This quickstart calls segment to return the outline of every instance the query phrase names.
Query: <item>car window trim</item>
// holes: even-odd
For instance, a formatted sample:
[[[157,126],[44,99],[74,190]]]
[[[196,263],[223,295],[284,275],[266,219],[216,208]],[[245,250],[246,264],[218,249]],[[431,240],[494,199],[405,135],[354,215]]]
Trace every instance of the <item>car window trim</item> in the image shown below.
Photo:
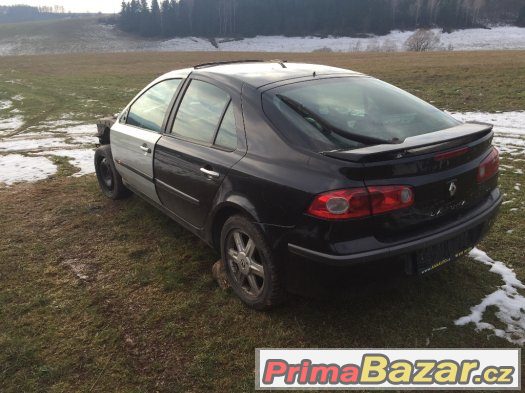
[[[237,145],[235,149],[231,149],[217,144],[217,138],[219,134],[219,132],[222,127],[226,114],[233,102],[232,98],[230,98],[230,99],[226,106],[222,115],[214,136],[213,141],[213,145],[218,147],[222,150],[228,151],[232,152],[236,150],[238,146]],[[235,117],[235,113],[233,113],[234,116],[235,134],[237,138],[236,144],[238,145],[238,137],[236,121]]]
[[[170,112],[169,121],[167,122],[164,135],[179,140],[184,141],[198,145],[227,152],[232,152],[236,151],[238,147],[233,150],[215,144],[216,139],[226,113],[229,107],[234,102],[231,94],[224,89],[211,82],[197,78],[191,77],[191,73],[184,84],[184,87]],[[223,110],[219,121],[214,132],[211,142],[206,142],[189,137],[182,136],[173,132],[173,127],[181,105],[191,84],[195,80],[209,84],[223,91],[229,98]],[[235,130],[238,138],[237,125],[237,121],[235,118]]]
[[[126,117],[124,125],[130,127],[145,131],[151,132],[157,134],[162,134],[166,124],[170,111],[171,106],[174,98],[175,98],[179,95],[181,87],[184,83],[184,78],[168,78],[159,81],[143,90],[139,95],[134,98],[132,102],[128,104],[127,108],[123,111],[126,115]],[[164,118],[159,131],[156,131],[134,125],[128,124],[129,114],[134,104],[148,92],[153,88],[158,85],[165,82],[174,80],[181,80],[175,92],[173,97],[168,105]]]

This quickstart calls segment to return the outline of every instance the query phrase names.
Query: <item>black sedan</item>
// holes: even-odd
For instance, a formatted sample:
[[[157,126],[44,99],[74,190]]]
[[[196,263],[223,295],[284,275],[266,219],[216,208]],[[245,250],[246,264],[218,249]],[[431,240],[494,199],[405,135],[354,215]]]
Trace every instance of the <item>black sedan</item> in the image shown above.
[[[458,258],[479,242],[493,222],[502,199],[498,186],[499,154],[492,144],[493,128],[486,124],[464,124],[406,92],[371,77],[344,69],[306,64],[246,61],[240,62],[207,64],[169,73],[154,81],[135,97],[114,121],[99,128],[101,146],[96,150],[95,163],[101,189],[110,198],[117,199],[135,193],[157,207],[220,252],[231,288],[246,304],[257,309],[266,309],[280,302],[285,291],[284,268],[290,253],[325,264],[340,265],[367,263],[396,256],[404,259],[406,271],[412,274],[424,274]]]

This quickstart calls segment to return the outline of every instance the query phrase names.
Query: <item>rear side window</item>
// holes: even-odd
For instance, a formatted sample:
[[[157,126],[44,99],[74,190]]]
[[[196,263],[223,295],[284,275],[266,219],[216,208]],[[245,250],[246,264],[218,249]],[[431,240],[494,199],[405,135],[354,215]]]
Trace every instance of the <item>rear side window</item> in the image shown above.
[[[227,93],[213,85],[208,83],[196,80],[192,80],[186,92],[178,110],[172,129],[172,133],[181,137],[197,141],[211,144],[225,110],[230,101],[230,97]]]
[[[216,137],[215,144],[228,150],[235,150],[237,147],[237,137],[233,105],[230,103],[224,117]]]
[[[163,123],[168,107],[176,92],[178,87],[181,83],[181,79],[171,79],[159,83],[155,85],[148,90],[134,102],[130,108],[127,118],[127,124],[160,133]]]

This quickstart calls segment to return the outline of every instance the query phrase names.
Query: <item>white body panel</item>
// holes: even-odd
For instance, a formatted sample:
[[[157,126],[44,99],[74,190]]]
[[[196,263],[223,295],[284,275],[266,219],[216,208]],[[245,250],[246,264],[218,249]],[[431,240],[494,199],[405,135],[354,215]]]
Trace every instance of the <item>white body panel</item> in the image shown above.
[[[184,79],[191,73],[192,69],[181,69],[166,74],[153,81],[137,94],[127,107],[121,112],[111,130],[111,149],[116,168],[119,173],[122,177],[125,184],[128,184],[157,203],[161,204],[157,194],[154,182],[153,169],[153,157],[155,146],[162,134],[155,132],[128,125],[121,121],[122,116],[126,115],[129,107],[145,92],[158,83],[164,80],[181,78],[179,79]]]
[[[125,182],[141,192],[156,202],[160,204],[153,179],[153,154],[156,143],[160,139],[161,134],[122,124],[117,122],[111,129],[111,148],[116,167]]]

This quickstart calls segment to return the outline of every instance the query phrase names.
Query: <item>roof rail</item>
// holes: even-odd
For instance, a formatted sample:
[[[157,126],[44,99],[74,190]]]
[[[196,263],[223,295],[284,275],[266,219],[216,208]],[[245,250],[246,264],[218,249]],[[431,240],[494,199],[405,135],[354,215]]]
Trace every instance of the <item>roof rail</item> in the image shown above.
[[[247,60],[242,60],[222,61],[213,62],[198,64],[194,66],[195,69],[204,68],[223,65],[231,64],[244,63],[251,63],[264,62],[264,60],[252,59],[245,59]]]
[[[272,60],[250,59],[246,59],[244,60],[221,61],[198,64],[194,66],[195,69],[199,69],[204,68],[230,64],[249,63],[254,63],[271,62],[281,64],[282,68],[286,68],[285,62],[286,64],[287,60]]]

